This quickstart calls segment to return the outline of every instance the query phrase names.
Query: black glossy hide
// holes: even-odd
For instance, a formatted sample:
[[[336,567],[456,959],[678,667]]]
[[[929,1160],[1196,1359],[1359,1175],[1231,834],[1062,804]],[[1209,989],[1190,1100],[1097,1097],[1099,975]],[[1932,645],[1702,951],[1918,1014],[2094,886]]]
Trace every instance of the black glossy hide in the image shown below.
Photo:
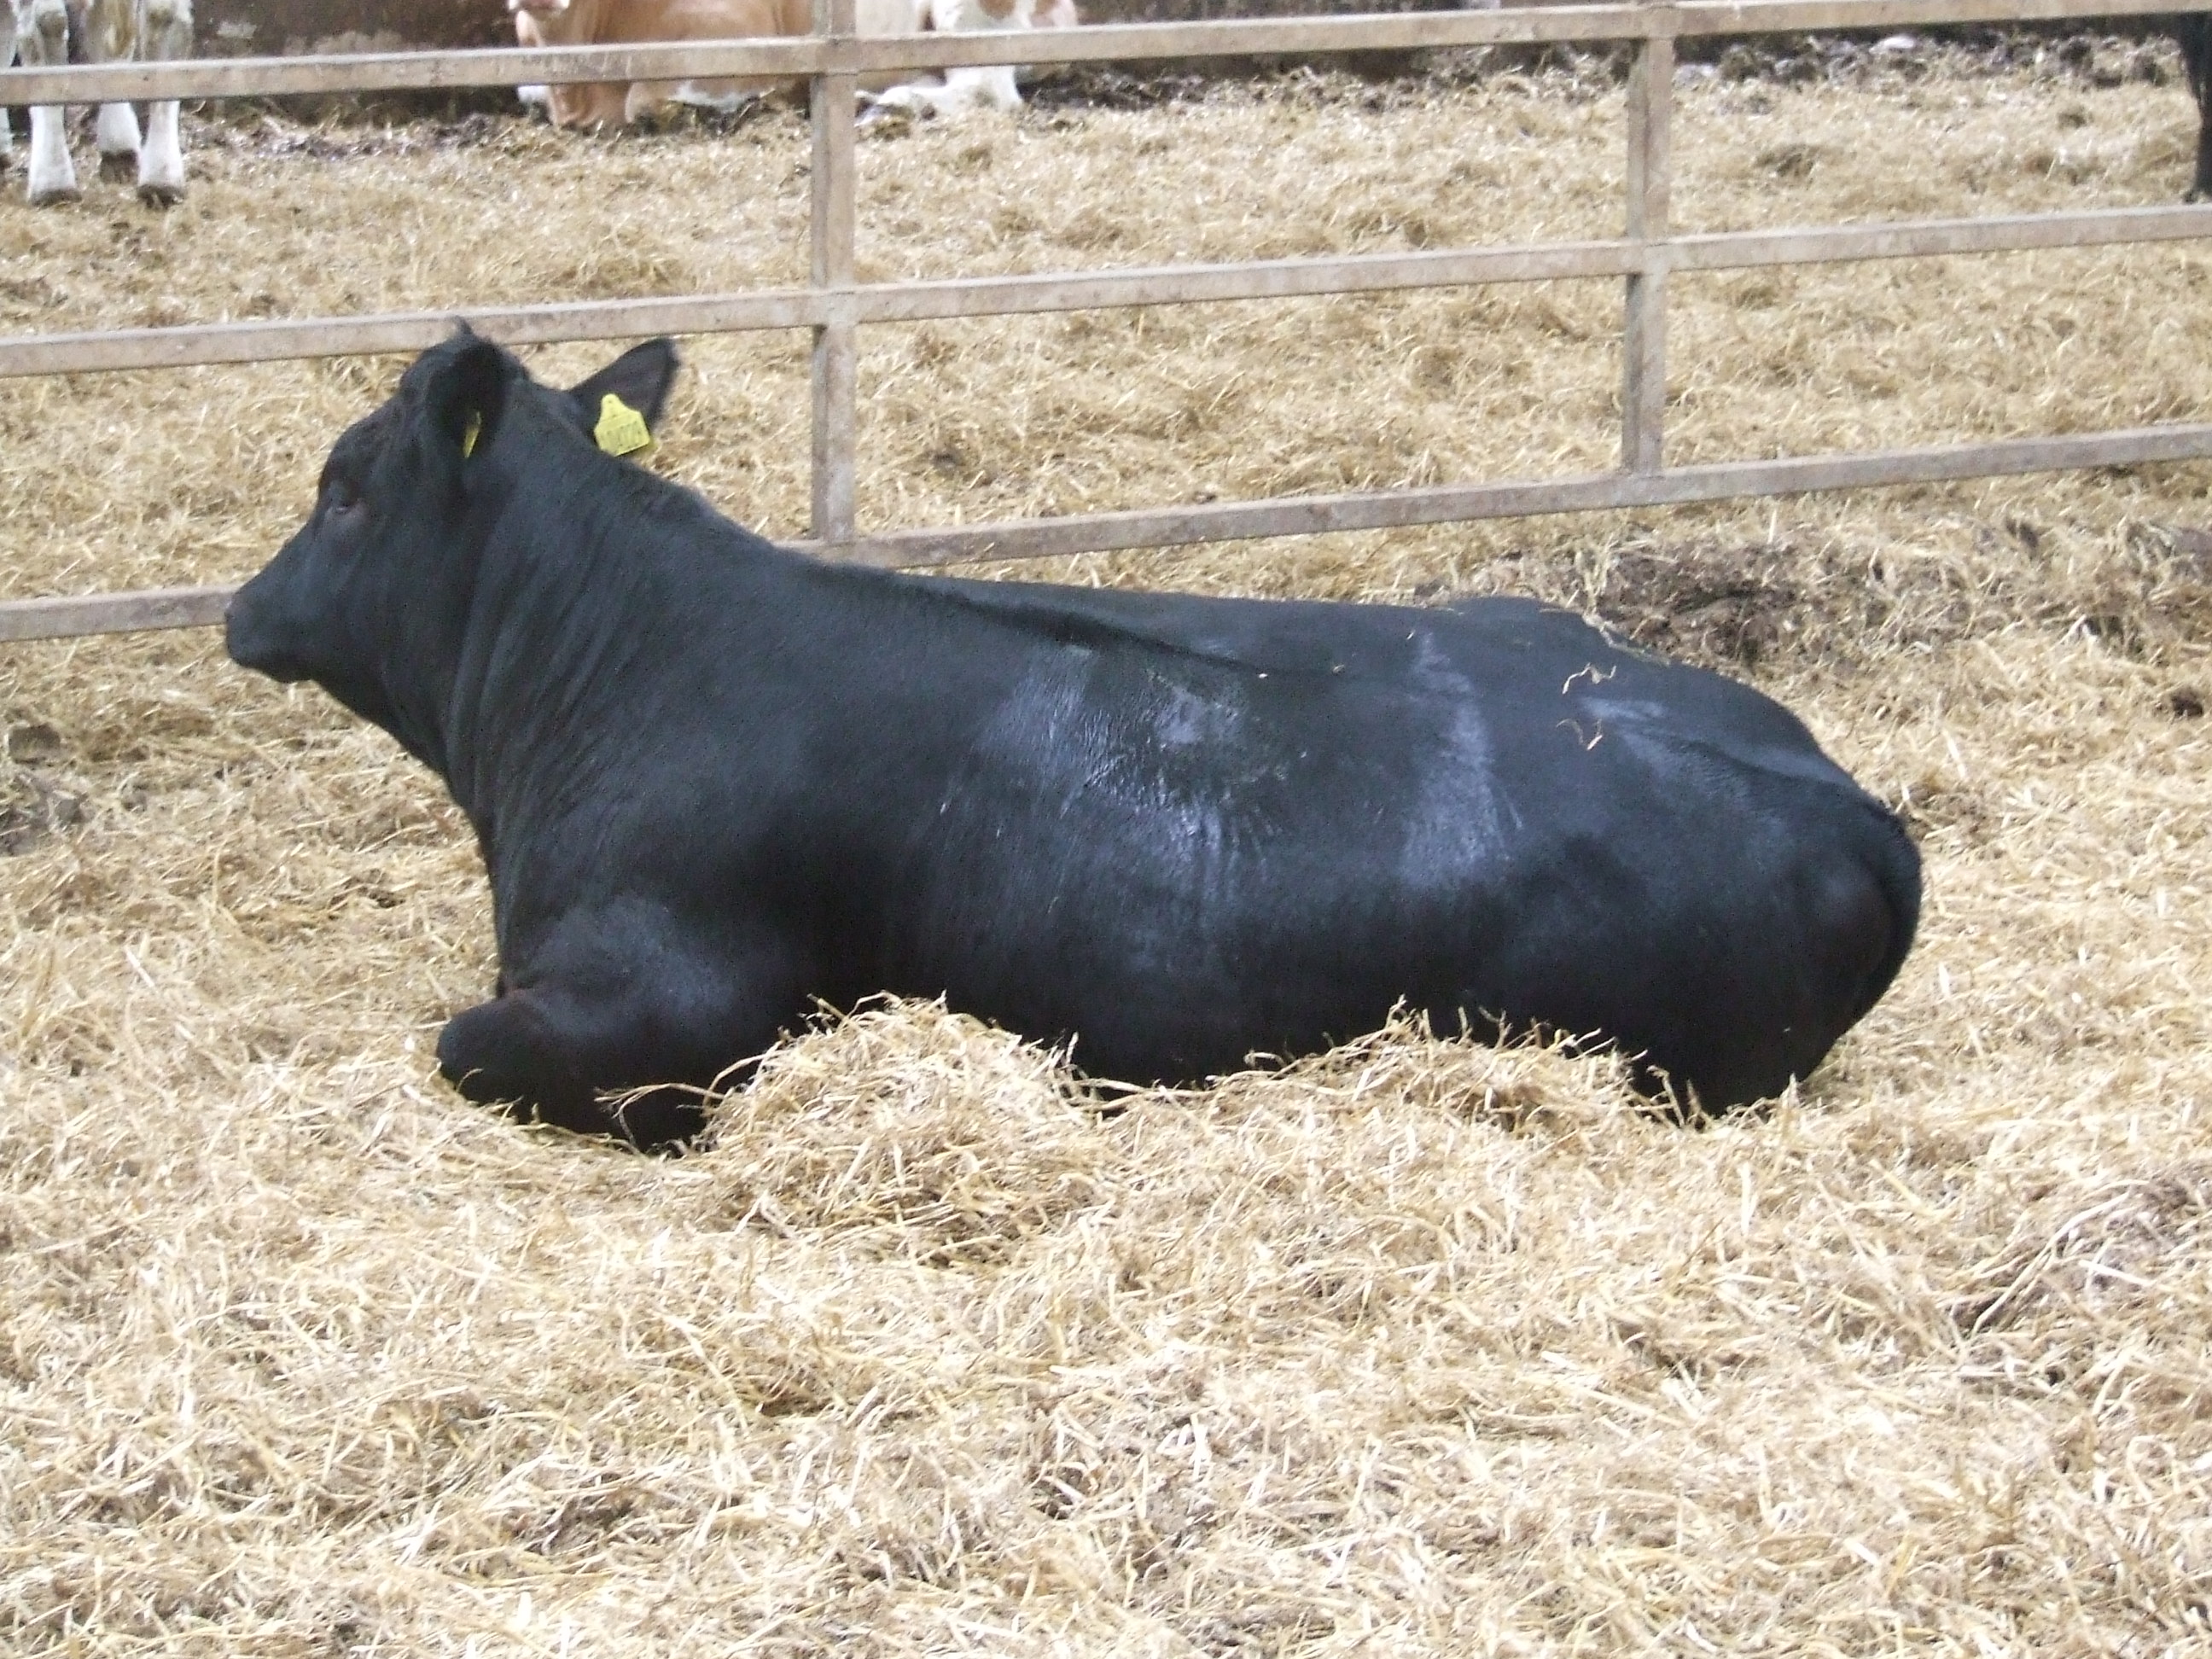
[[[913,577],[798,557],[731,523],[695,495],[593,447],[586,417],[609,388],[656,416],[675,362],[665,342],[639,349],[569,393],[539,386],[502,350],[465,333],[421,357],[391,401],[338,440],[313,517],[231,606],[228,644],[238,662],[284,679],[313,678],[440,773],[477,829],[495,898],[501,986],[445,1029],[440,1063],[466,1095],[649,1142],[683,1134],[696,1119],[671,1091],[615,1119],[598,1091],[709,1080],[826,1003],[844,1007],[879,991],[933,998],[1039,1039],[1073,1038],[1079,1066],[1123,1080],[1191,1079],[1360,1036],[1404,1002],[1448,1030],[1543,1028],[1615,1042],[1710,1109],[1766,1096],[1808,1073],[1889,984],[1913,938],[1918,859],[1894,817],[1826,757],[1791,714],[1741,684],[1618,647],[1572,615],[1509,598],[1435,609],[1247,600]]]

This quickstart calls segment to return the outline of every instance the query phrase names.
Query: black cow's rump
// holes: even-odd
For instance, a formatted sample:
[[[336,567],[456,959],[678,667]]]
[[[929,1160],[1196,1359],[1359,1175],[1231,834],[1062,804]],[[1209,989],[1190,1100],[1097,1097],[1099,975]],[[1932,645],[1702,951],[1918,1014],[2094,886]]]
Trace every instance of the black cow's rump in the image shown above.
[[[1189,1079],[1362,1035],[1404,1002],[1447,1030],[1542,1027],[1613,1040],[1711,1108],[1768,1095],[1809,1072],[1892,981],[1917,923],[1919,862],[1894,817],[1826,758],[1794,717],[1747,686],[1619,647],[1573,617],[1525,600],[1484,599],[1440,610],[1259,601],[914,577],[802,559],[737,527],[691,493],[594,448],[587,421],[607,391],[656,415],[675,364],[665,342],[638,349],[569,393],[540,387],[502,350],[464,332],[415,363],[392,400],[337,441],[311,520],[232,604],[228,645],[237,661],[283,678],[313,678],[440,773],[476,828],[492,886],[501,973],[497,994],[447,1026],[440,1064],[470,1097],[520,1103],[554,1122],[662,1140],[697,1121],[667,1094],[618,1124],[595,1092],[711,1079],[824,1002],[844,1007],[879,991],[933,997],[1039,1039],[1073,1038],[1088,1070],[1130,1080]]]

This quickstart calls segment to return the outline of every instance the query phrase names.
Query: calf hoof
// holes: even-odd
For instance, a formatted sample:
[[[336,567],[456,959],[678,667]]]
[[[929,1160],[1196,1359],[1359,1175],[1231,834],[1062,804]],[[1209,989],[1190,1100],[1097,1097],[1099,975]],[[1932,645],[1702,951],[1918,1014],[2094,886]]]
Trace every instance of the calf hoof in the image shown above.
[[[64,182],[31,185],[27,193],[28,202],[33,208],[76,203],[81,198],[81,190],[73,179]]]
[[[180,182],[143,180],[137,186],[137,194],[141,202],[148,206],[164,210],[179,204],[185,197],[185,185]]]
[[[922,118],[915,110],[904,105],[870,102],[860,113],[857,125],[860,129],[878,137],[901,137],[911,132]]]
[[[99,176],[104,180],[120,181],[135,178],[138,167],[138,156],[135,150],[102,151],[99,157]]]

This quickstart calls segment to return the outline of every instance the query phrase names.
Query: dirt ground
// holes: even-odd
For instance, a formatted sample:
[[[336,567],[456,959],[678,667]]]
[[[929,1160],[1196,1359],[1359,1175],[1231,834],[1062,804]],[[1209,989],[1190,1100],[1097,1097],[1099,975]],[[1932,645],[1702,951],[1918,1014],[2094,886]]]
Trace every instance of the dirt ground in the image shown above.
[[[471,843],[432,779],[319,695],[246,677],[205,631],[6,647],[0,685],[0,1651],[40,1654],[2185,1654],[2212,1649],[2212,467],[2189,466],[1066,561],[1066,580],[1376,599],[1534,592],[1762,684],[1916,827],[1929,878],[1921,941],[1893,992],[1793,1096],[1698,1131],[1652,1119],[1608,1060],[1475,1048],[1397,1029],[1321,1060],[1107,1103],[1055,1057],[927,1006],[884,1006],[792,1037],[689,1158],[651,1160],[508,1123],[458,1101],[429,1060],[439,1025],[489,988],[489,914]],[[864,336],[862,520],[888,525],[1605,466],[1618,441],[1618,288],[1583,283],[915,326]],[[188,122],[192,196],[163,216],[107,183],[64,210],[0,199],[0,319],[19,331],[774,285],[803,270],[805,135],[792,112],[595,141],[501,115],[377,124],[233,108]],[[1445,59],[1401,80],[1091,81],[1042,91],[1027,112],[872,134],[861,146],[864,272],[930,275],[1612,234],[1619,217],[1621,90],[1601,58]],[[2209,417],[2212,267],[2183,245],[1686,279],[1671,313],[1670,455],[1686,461]],[[2195,113],[2164,45],[1991,40],[1937,48],[1780,45],[1683,71],[1675,218],[1697,228],[2168,202],[2187,184]],[[243,578],[299,521],[329,443],[398,374],[380,360],[13,383],[0,391],[0,590],[26,595]],[[803,528],[805,343],[774,336],[696,341],[655,465],[772,535]],[[606,349],[536,353],[541,374],[580,376]]]

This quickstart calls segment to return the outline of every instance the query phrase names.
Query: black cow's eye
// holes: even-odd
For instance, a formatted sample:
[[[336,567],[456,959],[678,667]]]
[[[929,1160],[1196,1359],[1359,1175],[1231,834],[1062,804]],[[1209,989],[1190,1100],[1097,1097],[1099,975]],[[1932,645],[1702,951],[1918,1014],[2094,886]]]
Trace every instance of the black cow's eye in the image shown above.
[[[325,488],[326,509],[332,514],[347,514],[359,506],[360,499],[358,493],[350,483],[334,480]]]

